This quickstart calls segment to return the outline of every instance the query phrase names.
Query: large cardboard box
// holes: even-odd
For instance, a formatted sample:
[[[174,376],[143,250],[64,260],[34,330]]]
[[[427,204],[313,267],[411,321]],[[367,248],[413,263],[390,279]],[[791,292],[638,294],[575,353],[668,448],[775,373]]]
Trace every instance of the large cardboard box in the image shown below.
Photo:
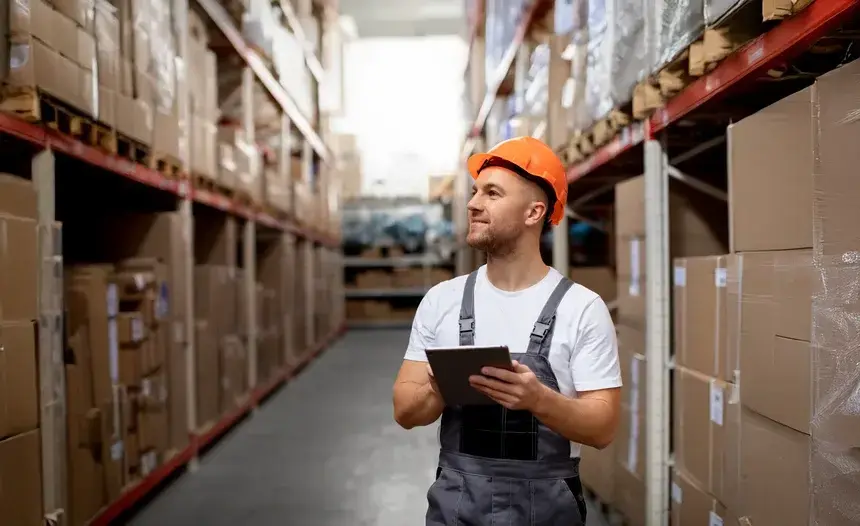
[[[726,520],[727,514],[724,506],[716,499],[698,486],[681,470],[675,469],[672,475],[671,498],[670,508],[671,512],[671,524],[680,526],[693,525],[708,525],[712,526],[728,524]]]
[[[40,432],[35,430],[0,441],[0,485],[3,489],[0,493],[0,524],[20,526],[41,526],[43,518],[42,507],[41,451]]]
[[[615,443],[606,448],[599,450],[586,446],[581,447],[580,474],[583,485],[591,490],[603,503],[612,504],[615,497],[615,476],[616,466]]]
[[[39,422],[37,359],[36,348],[36,325],[30,321],[7,322],[0,320],[0,439],[37,429]]]
[[[727,334],[728,314],[728,284],[727,259],[733,256],[710,256],[695,258],[680,258],[675,260],[673,276],[674,294],[674,354],[677,365],[723,380],[730,380],[732,376],[727,376],[728,370],[735,368],[727,366],[729,339]]]
[[[38,316],[37,293],[38,249],[36,220],[0,215],[0,266],[0,314],[4,320],[36,320]]]

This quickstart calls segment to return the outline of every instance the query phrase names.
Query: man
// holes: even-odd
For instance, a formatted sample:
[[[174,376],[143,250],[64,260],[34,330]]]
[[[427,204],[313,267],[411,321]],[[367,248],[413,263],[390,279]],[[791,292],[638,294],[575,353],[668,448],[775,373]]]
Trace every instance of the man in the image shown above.
[[[437,478],[428,493],[427,525],[584,525],[586,513],[578,471],[581,444],[603,449],[613,440],[618,418],[621,380],[614,329],[608,309],[597,294],[572,282],[542,262],[538,243],[544,227],[558,224],[566,210],[567,186],[563,165],[551,149],[532,137],[521,137],[502,142],[486,154],[472,155],[467,164],[475,183],[468,207],[469,225],[468,244],[487,253],[487,264],[474,272],[436,285],[424,297],[416,314],[407,351],[394,386],[394,418],[403,427],[428,426],[441,417],[441,448]],[[488,406],[445,407],[423,351],[429,346],[508,345],[514,359],[514,371],[487,368],[469,381],[498,404]]]

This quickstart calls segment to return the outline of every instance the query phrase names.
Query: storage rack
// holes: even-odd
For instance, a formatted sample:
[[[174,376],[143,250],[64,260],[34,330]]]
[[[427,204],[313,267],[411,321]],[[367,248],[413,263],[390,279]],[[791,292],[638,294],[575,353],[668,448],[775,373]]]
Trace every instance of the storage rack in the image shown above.
[[[382,247],[372,247],[378,254],[347,255],[343,259],[345,280],[364,272],[393,272],[420,269],[422,276],[419,285],[418,280],[410,279],[409,286],[389,286],[372,288],[347,286],[344,291],[346,301],[376,300],[383,302],[399,302],[414,306],[439,279],[433,275],[434,270],[450,270],[450,260],[435,252],[426,250],[419,253],[403,253],[399,249],[392,253],[389,247],[387,255]],[[413,312],[409,309],[400,309],[401,313],[406,312],[409,316],[395,316],[395,319],[380,318],[368,319],[350,319],[348,306],[347,321],[348,327],[358,329],[389,328],[407,328],[411,326]],[[371,199],[361,201],[361,205],[382,202],[386,206],[420,206],[427,203],[409,198],[380,199]]]
[[[0,112],[0,145],[4,152],[4,171],[31,177],[38,194],[39,259],[39,385],[41,408],[43,504],[47,524],[63,524],[68,501],[65,478],[68,471],[63,343],[56,338],[63,333],[63,306],[55,300],[63,289],[62,259],[60,231],[55,229],[57,209],[82,196],[95,207],[112,202],[112,209],[150,212],[179,211],[184,241],[186,247],[184,345],[182,350],[187,365],[188,445],[100,511],[90,524],[113,524],[184,466],[193,471],[202,452],[335,341],[344,329],[339,233],[326,226],[302,223],[294,218],[277,217],[254,205],[194,185],[188,175],[190,167],[183,165],[179,177],[170,177],[158,170],[105,151],[36,122],[31,122]],[[195,328],[193,281],[195,235],[226,221],[242,228],[232,243],[242,242],[240,263],[248,271],[243,274],[248,298],[255,298],[255,270],[259,243],[272,242],[291,246],[296,259],[289,264],[301,263],[307,290],[303,291],[304,304],[294,305],[295,310],[306,310],[316,316],[306,320],[308,348],[298,350],[299,360],[285,365],[268,379],[258,381],[256,371],[256,301],[247,301],[245,314],[248,320],[248,381],[251,388],[244,402],[203,431],[195,420]],[[335,162],[338,155],[326,146],[326,116],[319,116],[319,127],[302,114],[286,89],[279,83],[258,53],[247,43],[220,1],[196,0],[182,9],[199,9],[230,43],[230,53],[242,60],[242,109],[245,131],[254,137],[254,84],[263,85],[282,113],[280,125],[281,165],[289,174],[291,149],[300,151],[305,178],[318,163],[321,178],[336,178]],[[311,43],[304,41],[306,65],[320,81],[324,73],[325,61],[310,51]],[[323,10],[322,33],[328,28],[336,14],[329,2],[304,2],[301,8]],[[289,1],[279,1],[295,34],[304,39]],[[177,38],[180,58],[187,52],[188,25]],[[178,94],[187,113],[188,89]],[[77,189],[73,197],[68,189]]]
[[[647,328],[645,380],[648,384],[646,405],[646,525],[655,526],[669,524],[669,470],[673,462],[669,441],[670,429],[671,320],[670,301],[672,297],[668,188],[672,178],[720,200],[727,201],[726,192],[711,182],[714,178],[707,165],[715,160],[707,155],[724,144],[726,125],[753,113],[803,86],[803,81],[785,89],[777,83],[760,80],[793,61],[808,58],[809,49],[822,38],[835,36],[842,26],[856,27],[858,1],[854,0],[815,0],[800,12],[779,22],[732,53],[711,71],[694,80],[647,117],[622,127],[612,139],[566,169],[570,187],[568,217],[578,215],[578,206],[588,202],[605,203],[615,185],[631,177],[645,174],[645,217],[647,294],[646,315]],[[531,38],[546,41],[546,25],[536,14],[553,8],[550,0],[536,0],[525,3],[515,38],[490,82],[484,84],[482,28],[487,2],[478,0],[472,3],[470,38],[470,63],[466,70],[472,89],[471,132],[464,143],[463,158],[487,146],[485,125],[492,108],[509,93],[499,87],[516,81],[518,53]],[[553,78],[552,65],[560,60],[557,44],[550,35],[550,47],[554,50],[550,65],[547,114],[537,133],[564,157],[569,151],[568,134],[557,120],[562,111],[559,86]],[[554,265],[559,271],[568,272],[566,220],[554,232]],[[479,256],[463,245],[458,254],[458,275],[480,264]],[[805,81],[840,65],[840,60],[820,59]],[[469,178],[462,175],[456,182],[460,210],[464,210]],[[467,226],[463,213],[457,228],[459,239],[464,239]],[[718,164],[718,178],[725,180],[725,168]]]

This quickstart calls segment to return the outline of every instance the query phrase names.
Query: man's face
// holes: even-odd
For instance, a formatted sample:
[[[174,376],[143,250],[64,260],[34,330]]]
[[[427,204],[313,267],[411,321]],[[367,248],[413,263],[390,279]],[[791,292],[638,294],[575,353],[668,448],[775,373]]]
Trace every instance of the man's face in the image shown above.
[[[467,243],[472,247],[494,255],[513,248],[520,236],[530,228],[541,225],[545,217],[546,207],[542,193],[538,187],[520,176],[500,167],[488,167],[481,171],[473,186],[473,195],[468,204],[468,214],[469,224]]]

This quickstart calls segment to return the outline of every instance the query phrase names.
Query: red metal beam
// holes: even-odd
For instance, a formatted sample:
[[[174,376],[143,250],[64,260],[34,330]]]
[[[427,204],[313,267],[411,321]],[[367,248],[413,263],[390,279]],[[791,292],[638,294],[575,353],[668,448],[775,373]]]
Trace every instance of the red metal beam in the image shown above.
[[[0,133],[4,133],[26,141],[40,148],[47,148],[140,183],[183,197],[190,192],[193,200],[231,214],[255,220],[268,227],[283,230],[333,248],[340,246],[340,241],[326,233],[310,228],[304,228],[292,222],[280,221],[265,213],[257,212],[226,197],[201,189],[194,188],[186,181],[179,181],[165,177],[160,172],[81,142],[57,131],[48,129],[38,124],[25,121],[9,114],[0,112]]]
[[[152,473],[105,508],[90,522],[90,526],[107,526],[142,502],[144,498],[158,490],[165,481],[183,467],[204,448],[214,443],[263,400],[293,376],[293,371],[301,369],[298,365],[291,370],[285,369],[266,385],[252,391],[247,401],[240,406],[224,415],[210,430],[200,435],[192,434],[189,445],[178,454],[157,468]],[[315,345],[300,364],[302,368],[335,342],[345,330],[345,325],[342,325],[331,334]]]
[[[844,20],[856,9],[860,0],[816,0],[804,10],[793,17],[783,21],[772,29],[747,44],[724,60],[711,72],[692,83],[653,114],[649,120],[653,132],[661,131],[710,101],[718,100],[759,78],[770,68],[795,58]],[[608,162],[642,141],[642,123],[637,123],[625,129],[623,133],[582,162],[568,167],[568,181],[572,182]]]

